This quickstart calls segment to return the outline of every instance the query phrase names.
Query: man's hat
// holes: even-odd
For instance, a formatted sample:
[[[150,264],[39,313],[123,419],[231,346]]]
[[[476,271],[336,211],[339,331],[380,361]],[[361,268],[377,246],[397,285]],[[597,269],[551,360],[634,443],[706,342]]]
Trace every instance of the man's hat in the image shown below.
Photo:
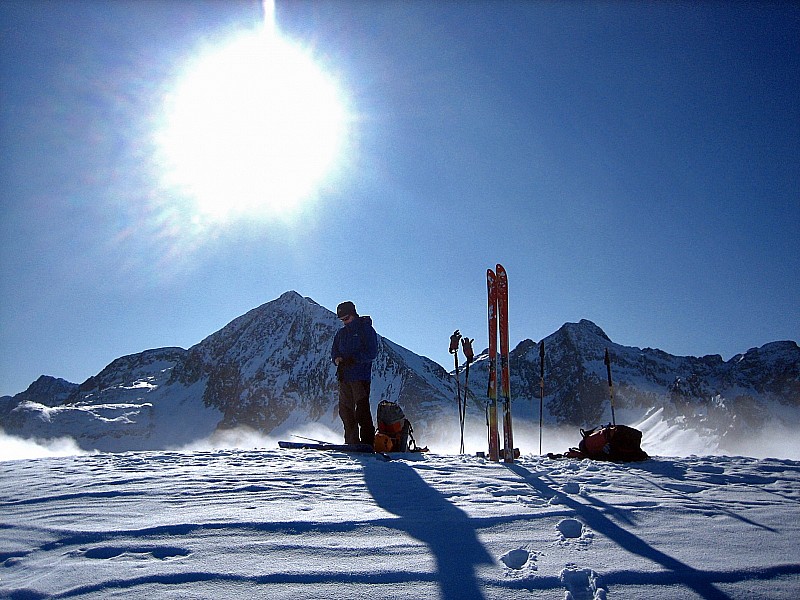
[[[349,301],[340,303],[337,307],[337,317],[340,318],[344,317],[348,315],[356,315],[356,308],[353,302]]]

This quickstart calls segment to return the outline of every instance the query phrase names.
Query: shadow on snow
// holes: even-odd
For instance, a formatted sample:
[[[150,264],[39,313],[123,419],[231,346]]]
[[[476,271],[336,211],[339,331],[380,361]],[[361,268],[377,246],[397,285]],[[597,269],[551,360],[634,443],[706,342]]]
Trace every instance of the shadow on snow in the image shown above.
[[[436,560],[437,574],[443,600],[479,599],[484,597],[475,574],[475,566],[494,562],[477,537],[475,527],[468,515],[448,501],[444,495],[429,485],[413,468],[402,462],[381,463],[374,461],[364,461],[364,478],[368,490],[379,507],[401,518],[383,524],[403,531],[427,545]]]
[[[667,570],[667,573],[648,573],[621,571],[604,575],[602,579],[605,584],[614,584],[685,585],[705,600],[732,600],[730,596],[713,585],[713,583],[729,583],[746,579],[766,579],[800,573],[800,564],[783,565],[759,570],[750,570],[746,573],[735,573],[708,571],[697,569],[657,549],[630,531],[615,523],[598,508],[578,501],[554,489],[533,473],[518,464],[507,464],[507,468],[517,475],[547,500],[557,496],[559,504],[570,508],[593,530],[604,535],[627,551],[657,563]]]

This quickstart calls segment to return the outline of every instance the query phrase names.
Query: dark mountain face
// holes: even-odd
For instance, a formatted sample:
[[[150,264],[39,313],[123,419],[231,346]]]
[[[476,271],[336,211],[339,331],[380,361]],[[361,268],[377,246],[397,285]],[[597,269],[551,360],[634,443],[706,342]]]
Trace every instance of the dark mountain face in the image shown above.
[[[277,299],[252,310],[189,349],[161,348],[119,358],[80,385],[44,376],[19,395],[1,399],[0,424],[9,434],[32,437],[72,436],[85,447],[116,450],[171,447],[210,435],[215,429],[245,426],[267,433],[315,422],[339,429],[337,384],[329,353],[333,337],[341,325],[333,312],[292,291]],[[716,431],[723,436],[761,425],[771,417],[796,419],[800,405],[800,350],[795,342],[775,342],[725,361],[720,356],[677,357],[658,350],[617,345],[593,322],[567,323],[545,339],[545,423],[589,428],[610,421],[610,394],[603,357],[607,348],[611,356],[617,421],[633,423],[660,409],[664,419]],[[456,427],[455,378],[439,365],[379,336],[379,354],[373,366],[372,405],[384,399],[398,401],[414,424],[429,439]],[[510,354],[512,404],[515,418],[538,420],[540,385],[539,344],[525,339]],[[484,351],[471,366],[469,420],[483,421],[489,359]]]

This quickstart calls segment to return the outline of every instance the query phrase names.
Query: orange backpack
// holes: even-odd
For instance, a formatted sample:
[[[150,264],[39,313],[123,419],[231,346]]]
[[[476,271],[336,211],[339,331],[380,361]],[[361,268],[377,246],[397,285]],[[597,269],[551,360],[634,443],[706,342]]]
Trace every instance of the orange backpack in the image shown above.
[[[388,401],[380,401],[377,410],[377,431],[375,435],[374,449],[378,452],[422,452],[428,450],[418,448],[413,436],[413,429],[410,422],[406,419],[401,407],[396,403]]]

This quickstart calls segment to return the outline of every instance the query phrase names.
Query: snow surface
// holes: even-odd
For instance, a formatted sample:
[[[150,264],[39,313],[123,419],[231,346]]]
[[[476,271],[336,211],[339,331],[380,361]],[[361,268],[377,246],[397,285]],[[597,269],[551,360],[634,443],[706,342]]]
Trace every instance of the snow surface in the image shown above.
[[[797,599],[800,588],[800,463],[788,460],[717,456],[659,457],[633,465],[550,459],[526,454],[513,465],[491,463],[472,455],[397,455],[391,462],[374,455],[279,450],[272,444],[264,448],[81,454],[0,462],[0,597],[14,599],[61,598],[311,598],[440,598],[448,600],[480,598],[623,599]]]

